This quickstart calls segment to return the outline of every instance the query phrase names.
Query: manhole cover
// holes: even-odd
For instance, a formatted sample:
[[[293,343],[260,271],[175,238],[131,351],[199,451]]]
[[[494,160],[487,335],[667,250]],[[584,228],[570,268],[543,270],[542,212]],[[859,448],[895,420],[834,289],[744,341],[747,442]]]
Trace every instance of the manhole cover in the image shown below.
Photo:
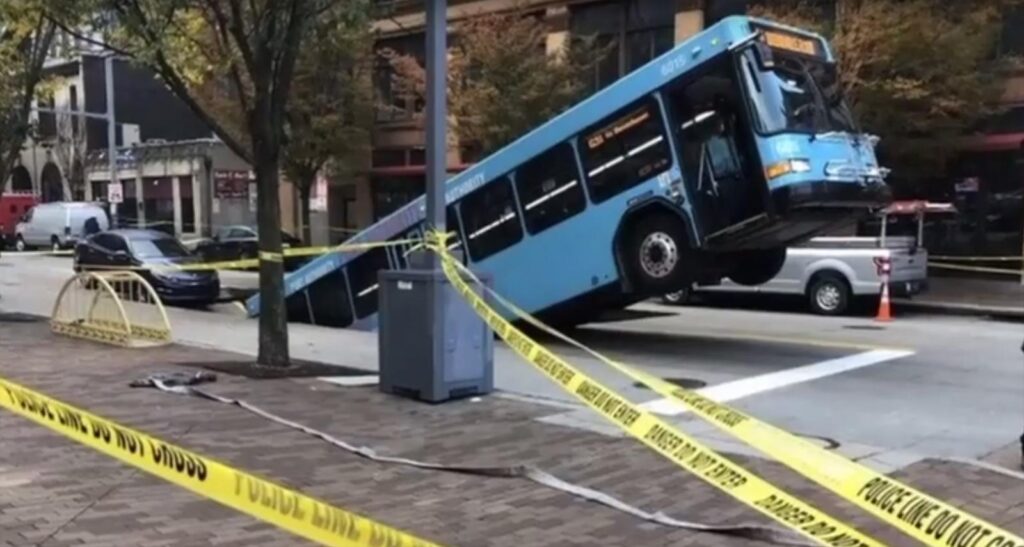
[[[852,330],[861,330],[878,331],[885,330],[887,327],[876,325],[844,325],[842,328]]]
[[[21,323],[40,322],[44,320],[42,317],[26,314],[14,312],[0,312],[0,322],[13,323]]]
[[[664,378],[665,381],[686,389],[698,389],[706,386],[708,384],[700,379],[684,378]],[[632,386],[643,389],[649,389],[645,385],[639,382],[634,382]]]

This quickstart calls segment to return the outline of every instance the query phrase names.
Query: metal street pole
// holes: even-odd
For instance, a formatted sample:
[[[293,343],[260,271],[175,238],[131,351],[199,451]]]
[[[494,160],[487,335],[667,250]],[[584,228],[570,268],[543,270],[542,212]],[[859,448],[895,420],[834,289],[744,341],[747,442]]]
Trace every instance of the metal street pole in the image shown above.
[[[442,232],[446,230],[445,200],[446,160],[447,149],[446,134],[447,110],[446,106],[447,52],[446,41],[447,35],[446,0],[426,0],[426,156],[426,225]],[[439,255],[432,253],[429,264],[432,269],[440,269],[441,263]]]
[[[447,142],[446,137],[447,113],[446,103],[447,95],[447,0],[426,0],[426,193],[426,226],[442,233],[446,232],[446,206],[445,199]],[[446,340],[454,333],[446,332],[448,306],[445,301],[455,297],[449,293],[442,269],[442,260],[439,253],[429,253],[427,265],[437,280],[431,284],[430,310],[426,310],[432,325],[433,344],[438,350],[437,358],[442,367],[446,361],[444,348]]]
[[[114,56],[110,55],[105,58],[105,73],[106,105],[108,120],[108,161],[110,174],[109,185],[118,185],[120,181],[117,175],[116,156],[116,129],[114,105],[113,66]],[[110,202],[111,227],[117,226],[117,213],[118,203]]]
[[[379,387],[382,391],[434,402],[469,395],[483,395],[493,390],[493,338],[487,325],[460,296],[447,280],[440,255],[427,249],[409,257],[410,269],[383,271],[379,274]],[[429,229],[446,231],[446,165],[447,19],[446,0],[426,0],[426,148],[426,200],[425,223]]]

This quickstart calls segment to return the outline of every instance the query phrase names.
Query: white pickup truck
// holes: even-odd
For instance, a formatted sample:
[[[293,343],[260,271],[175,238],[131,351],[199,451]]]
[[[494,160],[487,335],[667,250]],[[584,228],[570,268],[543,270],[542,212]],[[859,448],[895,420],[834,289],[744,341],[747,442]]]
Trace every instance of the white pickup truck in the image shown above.
[[[871,296],[878,297],[881,293],[883,269],[890,268],[890,291],[896,296],[911,296],[927,289],[928,252],[922,245],[925,214],[956,212],[952,205],[915,201],[894,203],[881,213],[881,234],[877,237],[818,237],[798,246],[789,248],[783,267],[775,277],[762,285],[744,286],[724,278],[719,285],[695,285],[689,289],[665,295],[662,300],[670,304],[682,304],[687,302],[697,293],[749,293],[794,295],[805,297],[812,312],[825,315],[839,315],[846,311],[854,298]],[[895,216],[912,215],[917,219],[917,236],[890,236],[885,232]]]

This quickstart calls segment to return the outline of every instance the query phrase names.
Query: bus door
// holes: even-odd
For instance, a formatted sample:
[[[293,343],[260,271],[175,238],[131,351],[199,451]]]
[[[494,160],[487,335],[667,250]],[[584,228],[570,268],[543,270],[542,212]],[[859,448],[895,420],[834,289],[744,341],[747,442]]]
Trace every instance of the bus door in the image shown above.
[[[767,190],[763,184],[756,149],[730,56],[723,54],[697,76],[682,79],[681,85],[668,89],[666,96],[685,183],[701,230],[703,241],[711,246],[731,234],[767,219]]]

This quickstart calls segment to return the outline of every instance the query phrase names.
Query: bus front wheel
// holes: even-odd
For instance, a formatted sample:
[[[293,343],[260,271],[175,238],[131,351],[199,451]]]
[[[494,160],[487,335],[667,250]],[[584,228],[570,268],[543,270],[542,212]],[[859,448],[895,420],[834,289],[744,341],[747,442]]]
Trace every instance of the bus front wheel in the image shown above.
[[[641,292],[659,295],[678,290],[687,284],[686,268],[690,266],[685,258],[689,250],[689,244],[685,229],[680,221],[666,215],[655,215],[642,220],[633,226],[624,250],[630,269],[632,280]]]

